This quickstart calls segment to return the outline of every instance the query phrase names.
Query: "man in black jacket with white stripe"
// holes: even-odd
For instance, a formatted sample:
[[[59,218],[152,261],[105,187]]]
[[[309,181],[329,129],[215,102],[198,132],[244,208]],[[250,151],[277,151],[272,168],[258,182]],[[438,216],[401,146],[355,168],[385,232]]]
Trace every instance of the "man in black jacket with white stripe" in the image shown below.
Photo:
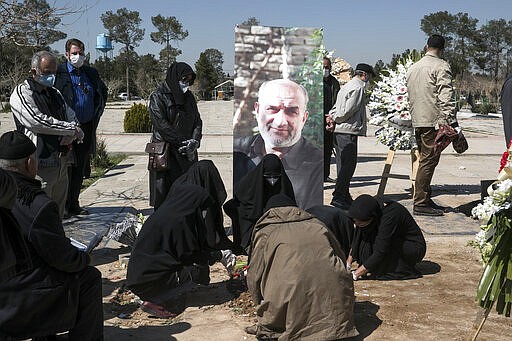
[[[32,57],[31,76],[15,88],[10,98],[10,103],[17,129],[27,135],[37,147],[38,175],[45,184],[44,191],[59,205],[59,213],[62,218],[64,211],[68,187],[68,151],[73,140],[83,140],[83,132],[79,125],[74,112],[65,102],[59,91],[53,87],[57,66],[57,61],[54,55],[46,51],[39,51]]]

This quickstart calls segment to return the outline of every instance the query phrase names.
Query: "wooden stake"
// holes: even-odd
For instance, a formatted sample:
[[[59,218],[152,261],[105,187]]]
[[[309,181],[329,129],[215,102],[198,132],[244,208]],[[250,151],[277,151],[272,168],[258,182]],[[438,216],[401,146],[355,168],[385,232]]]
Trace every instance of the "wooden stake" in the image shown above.
[[[489,314],[492,307],[492,306],[488,308],[480,308],[477,314],[475,321],[473,325],[473,329],[474,333],[470,340],[475,341],[477,338]]]

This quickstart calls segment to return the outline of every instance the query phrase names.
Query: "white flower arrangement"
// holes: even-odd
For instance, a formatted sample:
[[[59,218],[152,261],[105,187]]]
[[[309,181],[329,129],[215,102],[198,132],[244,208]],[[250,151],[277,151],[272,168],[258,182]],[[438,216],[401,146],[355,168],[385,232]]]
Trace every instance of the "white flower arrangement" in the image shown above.
[[[491,218],[501,212],[510,209],[512,202],[512,181],[510,178],[493,185],[497,187],[491,191],[490,195],[484,198],[483,202],[472,209],[471,213],[474,219],[479,219],[482,223],[480,226],[480,230],[475,236],[474,240],[468,244],[478,249],[481,254],[481,259],[484,265],[487,264],[493,245],[491,242],[495,232],[494,224]],[[511,220],[507,217],[509,221]]]
[[[407,71],[414,63],[412,58],[408,58],[403,62],[398,62],[396,70],[387,69],[381,76],[381,80],[377,82],[370,96],[370,100],[368,106],[371,115],[370,124],[377,125],[382,127],[375,133],[378,141],[392,149],[397,150],[409,150],[417,147],[413,132],[410,114],[406,82],[406,75]]]

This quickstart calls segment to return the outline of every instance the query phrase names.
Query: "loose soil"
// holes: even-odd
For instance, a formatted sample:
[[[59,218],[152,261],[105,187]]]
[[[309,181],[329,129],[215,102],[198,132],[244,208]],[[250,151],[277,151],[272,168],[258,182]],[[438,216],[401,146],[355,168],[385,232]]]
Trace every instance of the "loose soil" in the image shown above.
[[[468,340],[478,309],[474,300],[476,287],[482,270],[478,252],[465,244],[472,237],[450,236],[427,236],[428,251],[424,260],[417,266],[424,276],[418,279],[403,281],[382,281],[364,280],[355,282],[356,303],[355,312],[356,326],[364,340]],[[105,326],[105,340],[256,340],[253,336],[246,334],[243,328],[255,322],[255,307],[247,292],[235,290],[241,286],[233,283],[221,264],[211,266],[211,285],[198,288],[187,295],[187,309],[174,319],[165,320],[153,318],[140,310],[135,295],[122,290],[126,271],[117,261],[110,261],[120,253],[126,253],[126,248],[121,249],[104,249],[102,253],[95,255],[95,260],[103,274]],[[492,311],[477,340],[510,340],[512,333],[512,321]]]

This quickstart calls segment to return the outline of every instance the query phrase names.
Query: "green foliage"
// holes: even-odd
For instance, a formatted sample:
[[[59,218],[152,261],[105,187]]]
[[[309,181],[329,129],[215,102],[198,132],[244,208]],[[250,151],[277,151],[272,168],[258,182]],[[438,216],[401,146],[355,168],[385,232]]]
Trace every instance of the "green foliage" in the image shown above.
[[[512,215],[510,209],[494,214],[489,222],[489,229],[494,229],[494,232],[491,243],[493,246],[483,274],[480,280],[477,290],[477,300],[480,306],[489,310],[496,303],[496,311],[500,314],[510,317],[512,302],[512,230],[509,218]]]
[[[81,190],[85,189],[91,185],[105,174],[107,170],[108,170],[115,166],[127,157],[123,154],[116,154],[112,155],[107,153],[106,148],[105,141],[102,139],[98,139],[96,146],[96,154],[91,161],[91,174],[89,178],[84,179]]]
[[[249,18],[241,23],[242,26],[256,26],[260,25],[260,20],[255,17],[249,17]]]
[[[219,50],[210,48],[202,52],[198,60],[195,64],[196,72],[196,80],[201,98],[207,100],[211,99],[212,91],[216,85],[220,83],[224,76],[222,68],[223,60],[223,54]]]
[[[9,102],[5,102],[7,103],[2,103],[2,105],[0,107],[0,111],[6,113],[11,111],[11,107]]]
[[[308,94],[309,100],[308,107],[309,115],[304,128],[302,135],[318,147],[322,148],[323,144],[324,125],[323,108],[323,57],[328,53],[322,43],[323,35],[323,31],[318,28],[310,38],[317,44],[300,69],[297,74],[292,75],[293,80],[305,87]]]
[[[61,24],[61,15],[58,9],[51,5],[45,0],[25,0],[22,2],[14,1],[10,4],[4,1],[2,3],[2,8],[13,6],[12,11],[8,16],[13,16],[10,27],[7,33],[12,40],[18,45],[34,47],[38,49],[45,48],[57,41],[66,38],[67,34],[54,28]]]
[[[148,108],[144,104],[138,103],[134,103],[130,109],[125,112],[124,123],[124,131],[127,133],[147,133],[151,132],[152,127],[151,120],[149,115]]]
[[[181,50],[175,48],[170,45],[171,41],[183,41],[188,35],[188,31],[183,29],[182,25],[175,16],[164,17],[160,14],[151,18],[153,24],[158,31],[150,33],[151,40],[157,43],[166,45],[160,54],[165,58],[165,68],[169,67],[176,57],[181,54]]]
[[[486,115],[490,113],[496,113],[497,105],[494,103],[489,102],[487,101],[483,101],[482,104],[479,104],[475,105],[474,111],[481,114]]]
[[[141,40],[143,39],[145,30],[140,28],[141,20],[138,11],[130,11],[126,8],[119,8],[116,12],[108,11],[101,15],[101,19],[105,28],[106,28],[112,41],[118,42],[124,45],[124,50],[126,77],[126,87],[129,97],[131,88],[130,87],[129,68],[133,61],[132,52],[135,47],[139,46]]]

